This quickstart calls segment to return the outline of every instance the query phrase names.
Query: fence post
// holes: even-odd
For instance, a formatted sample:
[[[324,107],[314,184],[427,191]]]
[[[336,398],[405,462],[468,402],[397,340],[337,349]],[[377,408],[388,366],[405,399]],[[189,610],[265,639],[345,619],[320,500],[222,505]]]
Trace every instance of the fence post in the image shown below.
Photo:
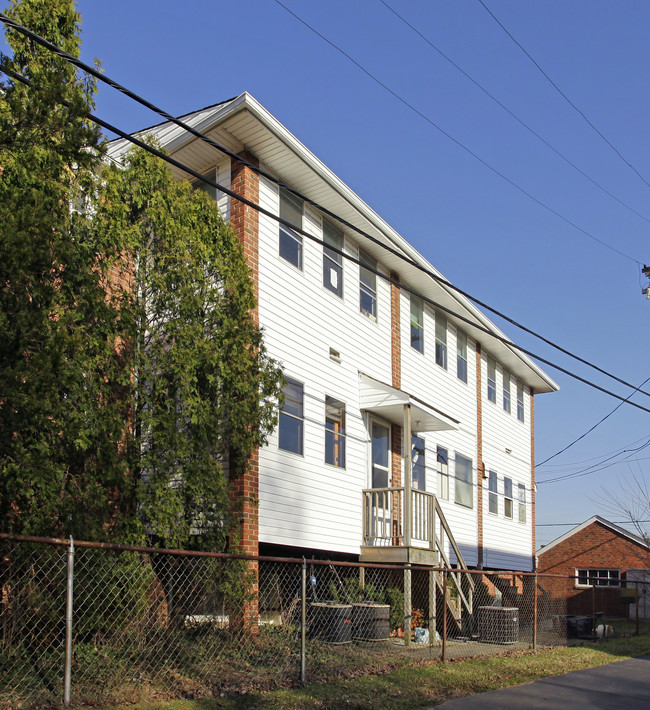
[[[408,562],[404,568],[403,574],[404,580],[404,642],[405,646],[410,646],[411,642],[412,601],[412,577],[411,566]]]
[[[534,578],[533,603],[533,650],[537,650],[537,635],[538,613],[538,580],[537,573],[535,573]]]
[[[65,619],[66,625],[65,648],[64,671],[64,707],[70,707],[71,701],[71,674],[72,652],[73,601],[74,560],[74,543],[71,535],[67,556],[67,573],[66,596],[66,612]]]
[[[300,680],[303,685],[306,681],[306,586],[307,566],[305,557],[303,557],[302,571],[301,576],[301,661]]]
[[[446,569],[443,572],[443,631],[441,655],[442,662],[446,662],[446,660],[447,625],[447,614],[448,610],[447,589],[447,577],[448,573]]]
[[[639,618],[639,596],[640,598],[639,582],[636,582],[636,587],[635,585],[636,593],[635,603],[636,617],[636,633],[637,637],[640,633]]]

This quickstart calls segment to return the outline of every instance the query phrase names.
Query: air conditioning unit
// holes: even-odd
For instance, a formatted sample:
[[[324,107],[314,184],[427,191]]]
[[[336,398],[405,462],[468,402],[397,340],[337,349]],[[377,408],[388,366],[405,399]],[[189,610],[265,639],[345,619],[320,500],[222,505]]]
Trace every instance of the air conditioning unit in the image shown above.
[[[519,639],[519,609],[515,607],[498,607],[484,606],[478,608],[478,621],[479,641],[488,643],[509,644],[516,643]]]

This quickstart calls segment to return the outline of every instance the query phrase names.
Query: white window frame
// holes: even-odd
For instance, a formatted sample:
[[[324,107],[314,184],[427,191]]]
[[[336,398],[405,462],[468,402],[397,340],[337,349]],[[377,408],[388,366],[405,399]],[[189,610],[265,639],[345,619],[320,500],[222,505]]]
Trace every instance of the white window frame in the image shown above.
[[[487,358],[487,398],[489,402],[496,404],[497,381],[496,378],[497,364],[495,359],[489,356]]]
[[[525,413],[524,392],[524,388],[523,383],[517,381],[517,419],[523,423],[525,420]]]
[[[300,408],[300,413],[293,413],[286,410],[286,400],[279,413],[278,430],[278,449],[285,452],[295,454],[300,456],[304,456],[304,431],[305,427],[304,404],[304,384],[298,380],[285,376],[286,383],[285,390],[287,386],[294,386],[299,387],[301,396],[299,404]],[[299,422],[298,426],[300,434],[299,443],[299,451],[289,448],[283,447],[281,444],[283,421],[289,423],[288,420]]]
[[[436,364],[447,370],[447,318],[443,315],[436,311],[435,314],[435,358]]]
[[[362,249],[359,249],[359,261],[361,262],[359,272],[359,285],[360,291],[359,296],[360,312],[371,320],[377,321],[378,308],[377,287],[377,274],[365,267],[377,270],[377,261],[370,255]],[[370,309],[364,307],[364,296],[369,299]]]
[[[295,232],[290,228],[280,223],[279,226],[279,243],[278,252],[280,257],[285,261],[301,271],[303,270],[303,255],[304,246],[302,236]],[[287,216],[283,215],[283,200],[292,203],[295,209],[300,203],[300,211],[301,213],[300,224],[293,225],[302,230],[304,214],[304,204],[302,200],[286,189],[281,187],[279,190],[279,216],[290,221]],[[283,251],[283,245],[287,245],[292,248],[295,244],[296,254],[296,260],[290,257],[292,251]]]
[[[493,470],[489,470],[488,491],[488,513],[492,515],[498,515],[498,477],[497,472]]]
[[[467,508],[473,509],[473,460],[456,452],[455,455],[455,482],[454,486],[455,498],[455,503]],[[461,478],[459,475],[459,462],[467,462],[466,474],[468,474],[467,478]],[[464,497],[469,491],[469,503],[463,501],[458,499]]]
[[[457,344],[457,378],[466,384],[468,381],[468,336],[463,330],[457,330],[456,340]]]
[[[327,220],[323,219],[323,240],[325,244],[323,248],[323,286],[332,293],[343,299],[343,255],[331,250],[327,245],[343,251],[345,242],[344,233],[333,225]]]
[[[504,477],[504,517],[508,519],[513,519],[514,513],[513,484],[512,477]]]
[[[526,489],[525,484],[519,483],[517,484],[518,494],[518,521],[521,523],[526,523]]]
[[[621,586],[620,569],[610,568],[575,568],[575,586],[578,588],[590,588],[594,586],[599,587],[617,588]]]
[[[346,469],[346,407],[344,402],[326,395],[325,400],[325,464],[344,469]],[[340,413],[338,415],[339,421],[337,422],[332,414],[334,409],[338,409]],[[328,461],[328,455],[331,447],[331,455]]]
[[[511,414],[511,376],[509,372],[504,369],[503,372],[503,408],[506,413]]]
[[[412,488],[417,490],[426,491],[426,443],[423,437],[412,434],[411,441],[412,462],[411,466]],[[422,475],[415,475],[417,470]]]
[[[424,304],[421,298],[411,293],[410,296],[410,343],[412,348],[424,355]]]
[[[449,500],[449,453],[447,448],[438,445],[436,452],[437,487],[437,497],[443,500]],[[440,459],[444,458],[444,462]]]
[[[374,468],[376,467],[381,470],[385,468],[387,483],[385,487],[390,488],[392,480],[392,470],[391,427],[390,423],[380,418],[371,416],[369,419],[369,465],[369,488],[382,488],[385,486],[374,486]],[[374,452],[373,447],[373,428],[375,425],[384,427],[388,430],[387,439],[387,467],[380,464],[375,464],[373,456]]]

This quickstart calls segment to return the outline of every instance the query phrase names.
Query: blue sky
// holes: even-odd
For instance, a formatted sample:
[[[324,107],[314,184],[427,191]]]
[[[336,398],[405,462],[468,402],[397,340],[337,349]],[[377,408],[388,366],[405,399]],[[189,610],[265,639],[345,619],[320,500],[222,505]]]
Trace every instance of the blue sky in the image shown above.
[[[463,70],[590,177],[645,218],[640,217],[600,190],[506,113],[378,0],[282,1],[433,122],[522,189],[507,182],[386,91],[272,0],[194,0],[183,5],[165,0],[80,0],[84,60],[101,59],[105,73],[176,115],[249,91],[307,146],[450,279],[464,289],[559,344],[635,385],[648,378],[650,303],[641,295],[640,263],[650,262],[650,189],[555,90],[477,1],[385,0]],[[650,183],[650,145],[648,141],[650,42],[650,2],[484,0],[489,8],[610,142]],[[538,472],[537,523],[578,523],[597,513],[614,520],[623,520],[600,499],[631,475],[644,475],[650,448],[606,469],[547,485],[543,480],[579,470],[618,451],[641,445],[650,437],[650,414],[625,405],[589,436]],[[561,386],[561,392],[536,397],[537,461],[558,451],[614,408],[617,401],[546,367]],[[159,118],[103,85],[97,97],[97,115],[129,132],[157,122]],[[572,361],[512,327],[500,324],[516,342],[626,397],[630,390]],[[547,542],[566,531],[566,527],[538,527],[538,541]],[[580,228],[621,251],[628,259],[588,238]],[[528,192],[578,228],[531,200],[521,190]],[[638,394],[633,400],[650,407],[650,398]]]

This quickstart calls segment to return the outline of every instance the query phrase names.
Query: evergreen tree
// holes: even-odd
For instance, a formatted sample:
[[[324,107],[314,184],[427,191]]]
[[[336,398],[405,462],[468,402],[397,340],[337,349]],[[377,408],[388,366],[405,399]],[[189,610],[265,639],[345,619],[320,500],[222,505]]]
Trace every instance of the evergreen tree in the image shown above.
[[[281,373],[266,355],[260,333],[251,316],[255,296],[237,237],[221,220],[215,203],[185,183],[176,182],[165,165],[142,151],[133,152],[123,168],[103,166],[103,136],[84,118],[93,105],[94,84],[50,52],[12,31],[7,36],[14,55],[0,58],[2,65],[30,79],[31,87],[8,79],[0,88],[0,456],[0,531],[130,541],[153,535],[159,544],[223,548],[229,528],[229,498],[224,465],[241,472],[252,448],[262,442],[275,423],[275,400],[280,394]],[[71,0],[23,0],[12,4],[9,15],[74,56],[79,54],[78,17]]]

